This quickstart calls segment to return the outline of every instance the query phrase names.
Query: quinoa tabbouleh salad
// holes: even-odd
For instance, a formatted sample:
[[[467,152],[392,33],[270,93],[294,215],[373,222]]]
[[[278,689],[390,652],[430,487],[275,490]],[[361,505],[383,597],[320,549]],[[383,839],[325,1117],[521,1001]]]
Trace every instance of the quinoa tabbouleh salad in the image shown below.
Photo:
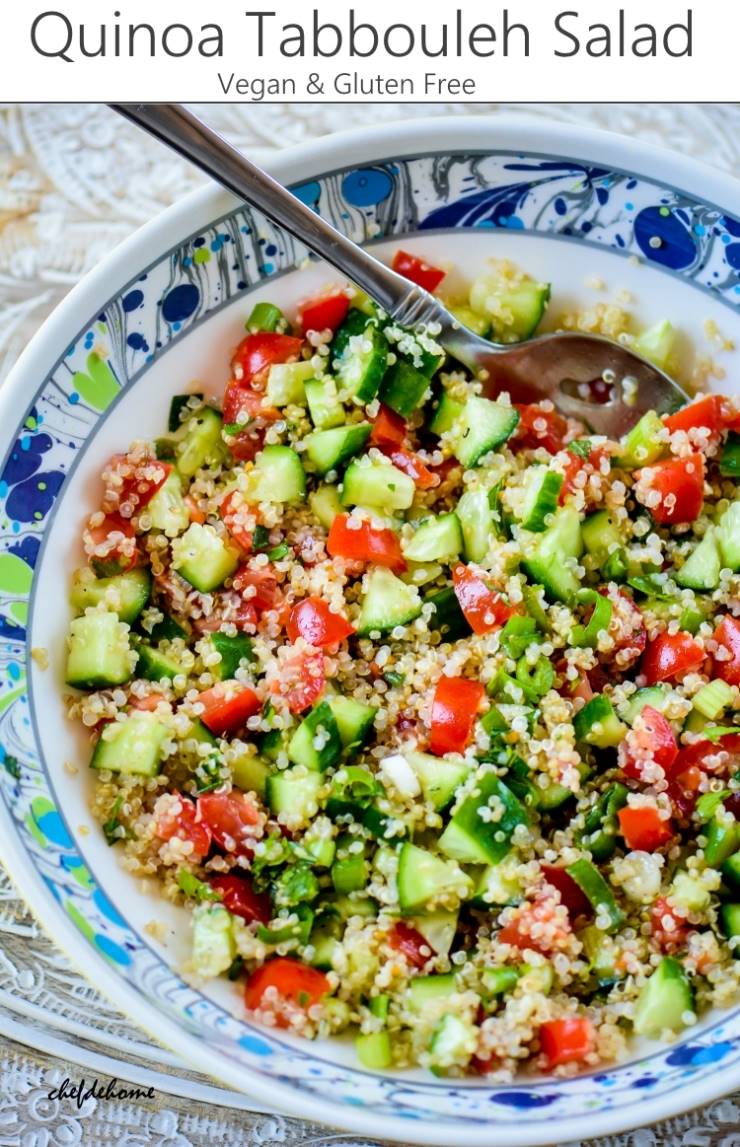
[[[228,977],[256,1020],[311,1037],[352,1031],[360,1064],[375,1069],[421,1065],[436,1073],[510,1078],[517,1070],[570,1074],[626,1055],[631,1034],[670,1040],[710,1007],[732,1003],[740,986],[740,754],[740,409],[724,397],[702,394],[672,416],[648,413],[620,443],[592,435],[549,404],[517,406],[445,360],[431,328],[415,334],[394,325],[359,291],[336,287],[302,305],[293,321],[268,302],[254,306],[219,400],[193,392],[173,399],[167,434],[113,457],[103,471],[103,496],[83,535],[88,564],[74,575],[67,669],[70,713],[91,732],[95,816],[129,872],[157,880],[164,896],[189,908],[192,921],[191,977]],[[497,261],[455,309],[463,322],[504,342],[530,336],[546,311],[550,288]],[[672,362],[673,330],[667,322],[637,333],[624,322],[621,337],[663,368]],[[400,251],[393,266],[433,291],[444,272]],[[593,324],[593,316],[564,316],[561,325]]]

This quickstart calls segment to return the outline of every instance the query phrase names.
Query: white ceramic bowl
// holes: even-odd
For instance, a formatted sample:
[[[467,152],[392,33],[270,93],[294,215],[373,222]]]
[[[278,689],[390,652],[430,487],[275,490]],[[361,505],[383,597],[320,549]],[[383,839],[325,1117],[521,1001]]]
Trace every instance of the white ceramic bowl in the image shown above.
[[[41,921],[92,981],[133,1019],[204,1072],[288,1112],[376,1136],[430,1144],[543,1144],[612,1133],[685,1110],[728,1091],[738,1080],[740,1012],[711,1016],[672,1047],[637,1047],[633,1061],[568,1081],[522,1080],[508,1087],[433,1078],[421,1072],[374,1074],[358,1069],[348,1042],[309,1044],[247,1024],[234,988],[225,983],[204,994],[178,977],[189,934],[184,912],[140,892],[94,826],[89,834],[87,746],[62,711],[61,693],[68,576],[80,559],[80,526],[98,499],[101,464],[133,438],[162,432],[171,396],[197,380],[213,394],[223,389],[229,348],[239,339],[245,313],[259,297],[289,307],[333,273],[317,266],[294,272],[306,252],[217,189],[207,188],[170,209],[126,242],[76,288],[38,333],[0,392],[0,740],[7,766],[0,765],[0,855]],[[695,162],[612,135],[514,120],[453,119],[393,125],[329,138],[275,156],[271,170],[356,240],[373,240],[385,254],[402,243],[434,262],[454,263],[458,280],[469,279],[491,255],[509,256],[554,285],[553,311],[569,302],[596,303],[627,289],[646,324],[666,315],[686,334],[686,347],[705,344],[704,321],[713,318],[725,335],[740,339],[740,184]],[[33,645],[50,650],[51,666],[43,671],[28,656]],[[166,924],[166,944],[154,940],[145,927],[153,918]],[[84,765],[75,777],[64,770],[65,760]],[[609,290],[585,285],[597,277]]]

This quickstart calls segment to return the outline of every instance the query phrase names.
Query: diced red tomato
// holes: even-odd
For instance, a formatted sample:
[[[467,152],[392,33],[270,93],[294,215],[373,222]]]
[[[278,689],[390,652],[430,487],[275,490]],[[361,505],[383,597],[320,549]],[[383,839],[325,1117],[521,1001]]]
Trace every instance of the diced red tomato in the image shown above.
[[[191,856],[201,858],[207,855],[210,849],[212,837],[211,829],[208,824],[204,823],[192,801],[180,794],[174,794],[179,795],[180,807],[174,814],[161,817],[156,821],[155,830],[157,835],[162,841],[167,841],[176,836],[183,841],[190,842],[193,846]]]
[[[402,250],[398,250],[394,255],[392,262],[392,269],[429,292],[434,292],[445,277],[445,272]]]
[[[619,747],[619,764],[626,776],[639,781],[644,781],[643,770],[652,761],[662,767],[667,774],[671,769],[678,755],[678,747],[672,727],[662,713],[650,706],[645,706]]]
[[[652,853],[675,836],[675,827],[672,821],[661,818],[656,807],[636,807],[626,806],[618,812],[620,829],[628,848]]]
[[[471,741],[474,726],[485,695],[485,689],[481,683],[464,678],[442,675],[438,682],[433,701],[432,710],[430,747],[433,754],[440,756],[454,752],[462,752]]]
[[[280,679],[272,687],[273,691],[283,697],[292,713],[298,714],[315,704],[324,692],[325,684],[325,670],[324,655],[322,651],[313,649],[296,652],[282,664]]]
[[[332,989],[325,974],[291,957],[275,957],[253,971],[248,978],[245,987],[245,1006],[249,1012],[262,1008],[265,994],[269,989],[274,989],[277,994],[277,1001],[269,997],[263,1006],[274,1014],[276,1026],[284,1028],[289,1027],[289,1016],[284,1013],[296,1008],[305,1011],[321,1001]]]
[[[701,512],[703,504],[704,472],[704,459],[701,453],[693,453],[685,457],[668,459],[644,468],[637,473],[640,479],[649,478],[650,489],[659,491],[661,499],[657,506],[649,506],[650,514],[658,524],[668,524],[687,523],[695,520]]]
[[[230,444],[229,448],[234,455],[243,459],[251,456],[245,450],[253,445],[255,451],[260,448],[262,439],[251,430],[246,429],[249,423],[258,418],[265,422],[272,422],[282,417],[279,410],[264,403],[264,392],[253,389],[253,381],[231,379],[225,389],[222,407],[223,422],[227,427],[242,423],[245,428]]]
[[[188,494],[184,496],[184,501],[187,508],[189,518],[191,522],[202,524],[206,522],[206,515],[204,511],[200,509],[195,498]]]
[[[501,1065],[501,1058],[493,1055],[484,1059],[477,1056],[473,1056],[470,1062],[470,1066],[475,1073],[479,1075],[486,1075],[498,1069]]]
[[[682,748],[676,761],[673,773],[677,775],[684,770],[696,766],[706,772],[719,772],[723,774],[733,771],[736,766],[735,757],[740,756],[740,732],[726,734],[718,738],[716,742],[704,739],[695,742]],[[725,766],[718,770],[709,766],[708,759],[715,757],[721,751],[728,754],[728,760]]]
[[[232,874],[224,874],[211,877],[209,882],[212,888],[221,893],[222,902],[228,911],[248,922],[257,921],[264,924],[268,923],[272,914],[271,900],[269,895],[256,893],[248,879]]]
[[[327,551],[332,557],[340,557],[384,566],[396,572],[402,572],[407,568],[398,537],[391,529],[374,527],[367,520],[360,523],[358,528],[352,528],[348,525],[350,518],[348,514],[339,514],[334,517],[329,532],[326,545]]]
[[[259,834],[260,815],[248,795],[237,790],[229,792],[209,792],[201,794],[197,799],[197,810],[200,821],[207,826],[217,844],[226,851],[247,854],[252,853],[255,840]]]
[[[515,451],[522,449],[533,449],[542,446],[551,454],[556,454],[563,448],[565,435],[568,428],[567,420],[555,410],[549,411],[543,410],[539,404],[515,404],[520,416],[520,420],[510,441],[511,448]]]
[[[713,660],[713,673],[728,684],[740,686],[740,618],[726,616],[721,620],[714,633],[714,639],[722,649],[730,654],[730,658],[715,656]]]
[[[560,894],[561,902],[566,908],[572,924],[578,917],[593,916],[593,909],[591,903],[578,885],[563,867],[556,865],[541,863],[540,868],[548,884],[557,889]]]
[[[548,1069],[552,1069],[560,1065],[584,1060],[596,1047],[596,1039],[593,1025],[587,1018],[574,1016],[545,1022],[540,1028],[539,1035],[541,1049],[546,1059]]]
[[[219,514],[233,540],[247,553],[251,553],[252,545],[252,534],[256,523],[254,510],[245,502],[242,493],[233,489],[222,500],[219,506]]]
[[[126,571],[138,564],[139,552],[135,542],[135,531],[131,521],[116,513],[105,514],[102,523],[92,526],[88,525],[84,533],[84,545],[91,564],[99,576],[112,576]]]
[[[300,636],[310,645],[322,649],[337,645],[355,632],[345,618],[331,610],[325,601],[317,597],[308,597],[295,604],[291,610],[287,626],[288,639],[294,643]]]
[[[273,610],[279,607],[283,600],[282,592],[278,584],[276,573],[270,565],[252,567],[245,565],[240,568],[234,576],[233,585],[234,589],[244,597],[245,601],[252,605],[259,613],[266,610]]]
[[[398,447],[385,451],[395,467],[412,478],[418,489],[422,490],[431,488],[440,484],[440,477],[422,462],[416,453],[401,447]]]
[[[641,673],[645,675],[648,684],[652,685],[661,682],[678,678],[690,671],[698,669],[705,660],[706,655],[701,644],[686,632],[680,631],[675,634],[664,632],[648,643],[641,664]]]
[[[335,293],[327,295],[320,296],[304,304],[299,308],[299,312],[304,332],[313,331],[321,332],[328,329],[335,332],[344,320],[349,309],[350,303],[349,297],[343,293]]]
[[[680,819],[684,819],[691,814],[696,803],[705,774],[698,766],[690,766],[680,769],[677,765],[669,781],[666,793],[672,804],[674,815]]]
[[[232,368],[239,367],[241,372],[239,381],[246,385],[252,383],[263,384],[270,366],[275,364],[284,363],[297,358],[303,345],[303,339],[274,332],[261,331],[248,334],[237,346],[232,359]],[[233,421],[224,415],[225,422]]]
[[[498,940],[504,943],[513,945],[522,951],[529,949],[548,955],[555,951],[560,950],[569,943],[572,932],[569,920],[561,920],[557,913],[558,905],[550,892],[544,890],[536,895],[534,901],[526,903],[516,910],[512,918],[499,931]]]
[[[493,592],[479,576],[468,566],[459,562],[453,569],[453,581],[454,591],[461,609],[474,633],[485,634],[501,626],[515,613],[515,609],[506,603],[500,594]]]
[[[433,950],[423,935],[411,926],[401,921],[397,921],[390,931],[388,938],[391,947],[400,952],[413,967],[422,968],[432,956]],[[427,950],[430,954],[424,954],[423,949]]]
[[[671,434],[677,431],[688,431],[695,428],[707,428],[714,434],[719,434],[727,424],[728,405],[727,400],[718,395],[710,395],[699,398],[688,404],[675,413],[663,418],[664,424]]]
[[[128,519],[138,513],[152,498],[165,482],[173,468],[172,464],[154,458],[136,459],[127,454],[117,454],[110,459],[103,471],[103,480],[105,484],[105,492],[103,500],[103,510],[112,513],[119,512],[123,518]]]
[[[378,414],[373,422],[369,441],[371,445],[376,445],[382,449],[401,447],[405,441],[407,433],[407,424],[404,418],[381,402]]]
[[[604,447],[597,447],[591,450],[587,458],[582,457],[571,451],[566,451],[563,482],[559,496],[559,502],[562,506],[576,488],[576,478],[585,468],[599,472],[602,458],[608,454]]]
[[[660,897],[651,905],[650,916],[651,934],[663,952],[674,952],[684,946],[691,930],[692,930],[685,917],[678,915],[675,909],[670,905],[665,897]]]
[[[151,693],[143,697],[130,697],[130,707],[139,711],[146,711],[150,712],[156,710],[161,702],[166,698],[160,693]]]
[[[205,707],[199,718],[213,734],[220,736],[225,736],[233,733],[244,726],[248,719],[260,710],[262,704],[256,693],[247,686],[223,682],[198,694],[198,702]]]

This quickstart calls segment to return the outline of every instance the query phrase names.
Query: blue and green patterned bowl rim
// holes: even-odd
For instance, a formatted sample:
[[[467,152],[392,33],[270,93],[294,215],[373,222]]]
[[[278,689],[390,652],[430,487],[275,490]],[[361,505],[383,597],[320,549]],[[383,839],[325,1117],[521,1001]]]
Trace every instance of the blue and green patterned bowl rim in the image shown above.
[[[180,978],[108,898],[68,824],[43,753],[28,671],[36,570],[72,471],[83,462],[85,449],[124,393],[144,380],[152,364],[220,309],[247,297],[252,289],[293,269],[305,259],[306,249],[262,218],[210,191],[199,197],[198,217],[209,222],[163,249],[166,227],[148,226],[149,243],[139,238],[140,270],[123,278],[115,256],[109,265],[108,292],[87,300],[86,319],[63,350],[41,331],[30,353],[46,362],[44,373],[30,374],[28,355],[7,384],[8,445],[0,472],[0,853],[39,915],[91,978],[133,1015],[207,1072],[289,1111],[354,1129],[421,1142],[500,1143],[545,1143],[620,1129],[675,1112],[727,1090],[740,1069],[740,1008],[686,1039],[630,1063],[565,1080],[522,1080],[505,1087],[366,1072],[333,1059],[331,1045],[296,1044],[231,1014]],[[627,258],[634,256],[735,310],[740,304],[740,216],[678,187],[707,185],[707,175],[669,155],[644,151],[598,133],[527,128],[457,120],[406,126],[353,138],[353,149],[367,160],[333,164],[343,147],[326,141],[293,160],[283,156],[277,174],[314,170],[318,174],[291,185],[294,193],[359,243],[457,229],[490,229],[591,246]],[[620,153],[645,175],[622,163],[570,157]],[[675,186],[654,174],[672,166],[682,170]],[[738,191],[728,179],[723,199],[740,205]],[[18,399],[41,377],[21,415]],[[509,146],[487,149],[487,139],[503,139]],[[160,252],[148,263],[143,251]]]

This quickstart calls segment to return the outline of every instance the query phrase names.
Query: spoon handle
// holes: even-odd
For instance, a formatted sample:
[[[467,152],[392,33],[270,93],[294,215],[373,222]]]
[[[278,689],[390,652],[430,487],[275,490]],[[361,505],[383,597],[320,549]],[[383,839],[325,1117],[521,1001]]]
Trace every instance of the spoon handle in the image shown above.
[[[342,272],[365,292],[396,321],[409,325],[435,320],[442,308],[432,296],[389,268],[339,232],[329,223],[242,154],[185,107],[178,104],[111,104],[112,108],[178,152],[239,197],[259,209],[263,214],[304,243],[308,248]]]

